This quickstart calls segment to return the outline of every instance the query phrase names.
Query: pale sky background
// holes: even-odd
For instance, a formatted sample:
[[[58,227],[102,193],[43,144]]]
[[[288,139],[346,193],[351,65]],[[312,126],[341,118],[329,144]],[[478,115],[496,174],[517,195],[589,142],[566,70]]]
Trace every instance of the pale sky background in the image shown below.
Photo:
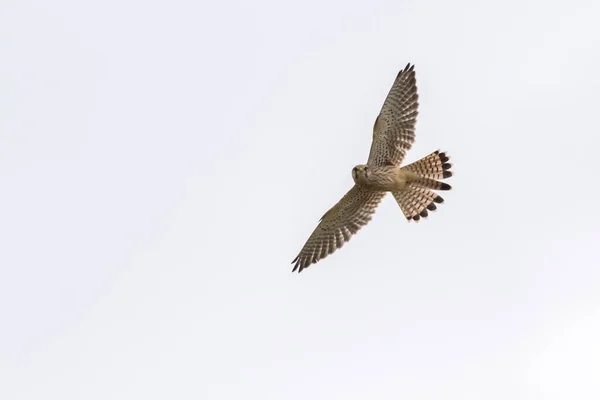
[[[111,0],[103,2],[14,0],[0,5],[0,399],[345,399],[600,399],[600,179],[599,175],[600,123],[600,4],[597,0],[560,2],[536,1],[379,1],[227,2]],[[385,199],[370,223],[341,250],[299,275],[291,273],[291,263],[320,218],[352,185],[351,167],[367,160],[373,123],[397,72],[409,62],[415,63],[420,97],[417,140],[406,161],[411,162],[439,148],[449,151],[456,173],[444,205],[425,222],[408,224],[391,196]]]

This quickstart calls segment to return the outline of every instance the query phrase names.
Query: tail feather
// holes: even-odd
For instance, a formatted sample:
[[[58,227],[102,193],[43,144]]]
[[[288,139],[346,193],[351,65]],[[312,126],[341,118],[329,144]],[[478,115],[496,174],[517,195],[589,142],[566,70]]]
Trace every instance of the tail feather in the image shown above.
[[[434,180],[441,179],[445,179],[450,177],[454,174],[450,171],[452,164],[448,163],[450,157],[444,152],[436,151],[421,159],[405,166],[402,169],[416,173],[421,177]]]
[[[407,189],[400,191],[392,192],[393,195],[400,207],[407,220],[411,220],[418,221],[422,218],[427,218],[429,214],[429,211],[435,211],[437,208],[436,203],[440,204],[444,202],[443,198],[432,191],[428,189],[411,184]]]
[[[440,190],[444,191],[451,190],[452,186],[446,183],[437,181],[437,180],[427,178],[419,177],[419,178],[411,181],[411,185],[429,189],[434,190]]]
[[[454,175],[450,170],[452,166],[449,162],[449,156],[444,152],[438,150],[423,158],[411,164],[405,166],[401,169],[412,172],[417,175],[417,178],[412,180],[404,190],[401,191],[391,192],[408,220],[418,221],[422,218],[427,218],[430,211],[435,211],[437,208],[436,204],[440,204],[444,202],[443,198],[432,191],[435,190],[449,190],[453,188],[446,183],[438,181],[438,179],[446,179]]]

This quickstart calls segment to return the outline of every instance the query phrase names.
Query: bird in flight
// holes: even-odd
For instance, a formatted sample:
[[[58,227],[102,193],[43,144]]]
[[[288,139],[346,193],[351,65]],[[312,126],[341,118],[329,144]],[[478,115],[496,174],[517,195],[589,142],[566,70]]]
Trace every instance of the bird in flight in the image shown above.
[[[408,221],[417,221],[428,216],[429,212],[437,209],[436,205],[445,201],[433,191],[450,190],[451,186],[439,180],[451,177],[449,158],[445,152],[436,151],[413,163],[400,167],[407,151],[411,148],[415,138],[415,125],[418,112],[418,98],[414,66],[409,63],[397,76],[374,124],[372,143],[367,163],[355,166],[352,170],[352,176],[355,184],[338,203],[326,212],[298,255],[292,262],[294,271],[299,272],[329,255],[344,245],[355,233],[369,222],[377,207],[387,192],[391,192]]]

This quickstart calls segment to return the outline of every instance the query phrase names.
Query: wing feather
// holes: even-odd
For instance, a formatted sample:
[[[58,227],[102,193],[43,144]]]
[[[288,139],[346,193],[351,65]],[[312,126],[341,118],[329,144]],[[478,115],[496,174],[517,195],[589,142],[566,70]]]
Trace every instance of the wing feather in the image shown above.
[[[324,214],[319,224],[313,232],[296,258],[292,261],[294,265],[293,270],[299,272],[331,254],[348,242],[353,234],[368,223],[386,192],[382,192],[366,190],[355,185],[346,194],[340,201]]]
[[[418,97],[414,65],[408,64],[397,76],[378,116],[374,126],[372,144],[367,164],[375,166],[394,165],[400,165],[407,151],[411,148],[415,138],[415,126],[418,113]]]

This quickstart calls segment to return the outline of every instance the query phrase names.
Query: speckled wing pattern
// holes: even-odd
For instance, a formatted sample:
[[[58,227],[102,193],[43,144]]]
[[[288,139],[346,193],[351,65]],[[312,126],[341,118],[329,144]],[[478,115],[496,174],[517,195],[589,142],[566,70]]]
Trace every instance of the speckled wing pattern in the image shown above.
[[[414,67],[409,64],[399,72],[378,116],[374,126],[373,139],[367,165],[379,166],[390,165],[398,166],[404,158],[407,151],[411,148],[415,138],[415,126],[418,113],[418,97]]]
[[[345,242],[349,241],[352,235],[368,223],[380,202],[387,192],[383,192],[366,190],[355,185],[339,202],[323,215],[319,224],[311,235],[298,255],[292,262],[294,266],[292,271],[300,272],[312,264],[326,257],[343,246]]]

